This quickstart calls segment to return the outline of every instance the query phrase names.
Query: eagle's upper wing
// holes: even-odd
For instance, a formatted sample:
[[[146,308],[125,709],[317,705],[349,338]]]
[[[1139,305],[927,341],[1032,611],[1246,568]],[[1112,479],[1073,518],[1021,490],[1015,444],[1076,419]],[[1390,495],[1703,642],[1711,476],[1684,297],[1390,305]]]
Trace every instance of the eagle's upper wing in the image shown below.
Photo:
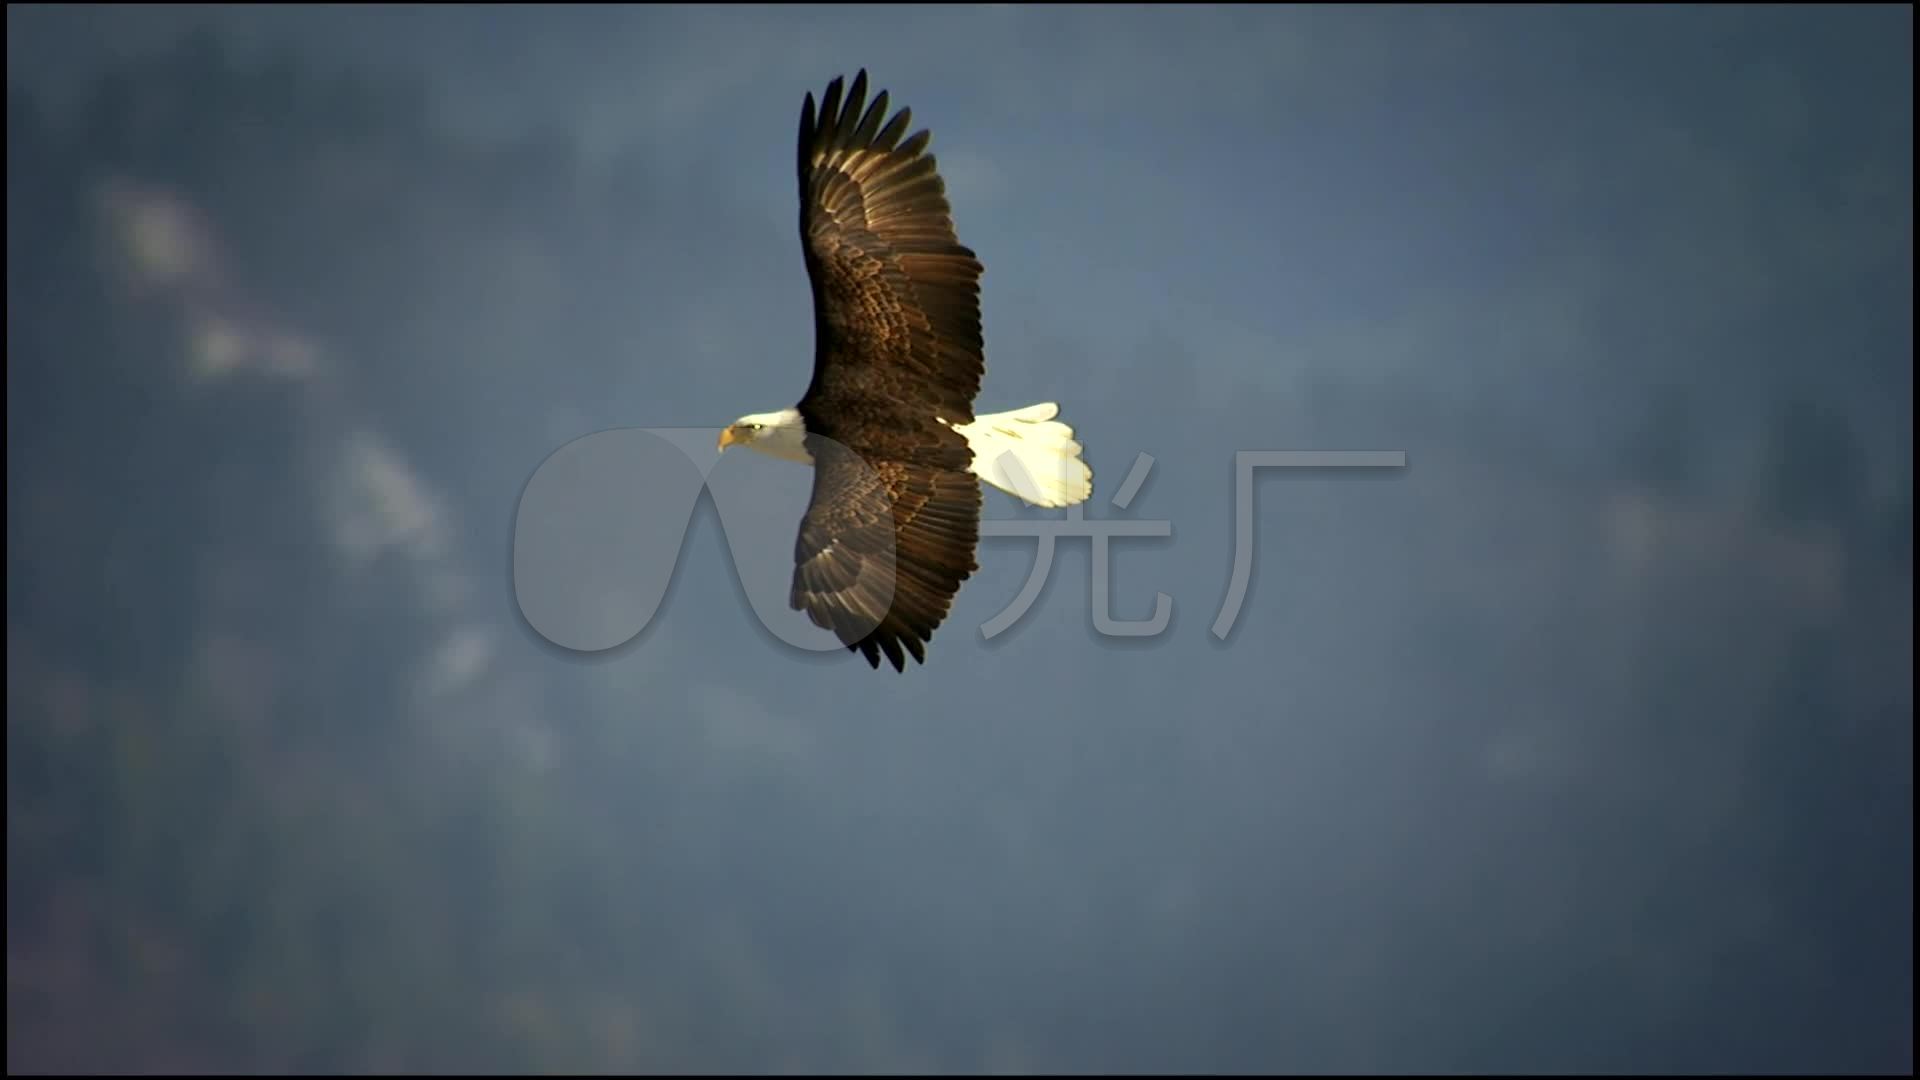
[[[905,669],[902,648],[923,663],[926,643],[949,611],[954,594],[974,570],[981,492],[977,478],[965,471],[911,461],[880,459],[870,465],[836,442],[809,437],[815,461],[812,500],[802,522],[796,544],[791,604],[878,667],[881,650],[898,671]]]
[[[908,426],[908,431],[932,442],[946,442],[940,432],[922,428],[930,412],[952,423],[969,423],[984,369],[978,282],[983,269],[972,251],[958,243],[935,157],[925,152],[930,136],[924,129],[902,143],[912,112],[904,108],[883,125],[888,96],[883,90],[862,113],[868,75],[861,69],[843,101],[840,77],[829,84],[817,116],[811,92],[803,105],[798,145],[801,240],[815,304],[816,356],[812,382],[799,407],[810,429],[857,447],[867,425]]]

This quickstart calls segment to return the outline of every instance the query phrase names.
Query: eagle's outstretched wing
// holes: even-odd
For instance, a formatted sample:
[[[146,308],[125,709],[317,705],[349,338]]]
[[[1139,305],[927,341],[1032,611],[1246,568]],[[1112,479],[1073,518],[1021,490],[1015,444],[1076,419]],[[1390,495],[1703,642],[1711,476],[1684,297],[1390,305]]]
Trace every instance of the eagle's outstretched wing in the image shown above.
[[[882,651],[898,672],[904,670],[903,649],[924,664],[926,643],[946,616],[959,586],[974,572],[981,490],[977,478],[967,472],[881,458],[871,464],[831,441],[809,437],[815,463],[812,501],[799,529],[791,604],[878,667]]]
[[[810,429],[854,447],[875,424],[898,430],[898,435],[930,439],[933,415],[955,424],[967,423],[985,370],[978,286],[983,269],[973,252],[958,242],[935,157],[925,151],[931,135],[923,130],[901,143],[912,113],[904,108],[882,127],[889,95],[883,90],[862,113],[868,77],[862,69],[842,102],[842,79],[830,82],[817,117],[811,93],[804,101],[799,136],[800,233],[815,307],[816,353],[813,379],[799,407]]]
[[[801,238],[815,303],[816,353],[812,382],[799,404],[815,459],[814,493],[796,545],[792,604],[877,666],[880,652],[903,671],[902,648],[924,663],[924,644],[948,613],[953,595],[974,570],[981,496],[967,440],[942,423],[967,424],[984,371],[978,282],[983,269],[972,251],[959,244],[925,130],[901,142],[912,114],[904,109],[887,121],[885,91],[863,110],[868,80],[862,69],[843,100],[841,78],[830,82],[817,115],[811,93],[803,106],[798,145]]]

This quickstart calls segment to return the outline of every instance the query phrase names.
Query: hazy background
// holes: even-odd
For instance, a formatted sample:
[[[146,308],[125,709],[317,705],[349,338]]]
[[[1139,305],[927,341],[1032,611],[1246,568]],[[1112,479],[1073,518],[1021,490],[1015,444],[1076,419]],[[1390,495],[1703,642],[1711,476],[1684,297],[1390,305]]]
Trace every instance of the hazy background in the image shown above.
[[[8,1060],[9,1070],[1886,1071],[1912,1070],[1912,9],[1437,9],[8,8]],[[1147,618],[1157,590],[1175,598],[1166,634],[1125,642],[1092,631],[1085,542],[1063,543],[1043,597],[1013,631],[981,640],[1029,573],[1032,541],[992,540],[925,666],[902,675],[783,646],[753,618],[710,505],[695,520],[672,594],[640,641],[598,657],[567,654],[530,630],[513,596],[512,532],[520,491],[555,449],[607,427],[713,425],[798,398],[814,346],[795,221],[792,141],[803,94],[861,66],[933,131],[963,239],[984,257],[985,410],[1058,399],[1097,469],[1091,516],[1171,520],[1173,538],[1115,545],[1114,616]],[[1233,565],[1232,461],[1236,449],[1404,449],[1400,474],[1261,478],[1253,587],[1228,642],[1209,636]],[[728,457],[772,501],[737,527],[789,549],[805,474]],[[1139,452],[1157,464],[1124,512],[1108,502]],[[989,494],[989,517],[1059,518]]]

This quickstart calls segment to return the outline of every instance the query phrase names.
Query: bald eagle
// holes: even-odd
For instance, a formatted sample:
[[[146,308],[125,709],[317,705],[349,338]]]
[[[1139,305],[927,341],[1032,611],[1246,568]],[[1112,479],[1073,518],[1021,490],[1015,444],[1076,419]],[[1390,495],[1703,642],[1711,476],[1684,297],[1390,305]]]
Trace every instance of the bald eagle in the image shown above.
[[[878,669],[881,653],[902,673],[907,655],[924,665],[926,648],[962,583],[974,572],[983,481],[1039,507],[1064,507],[1084,501],[1091,493],[1091,471],[1080,458],[1081,447],[1052,402],[976,417],[973,407],[985,370],[978,284],[983,268],[973,251],[959,243],[926,130],[905,138],[912,111],[903,108],[888,119],[886,90],[866,105],[867,75],[863,68],[843,95],[843,77],[832,79],[818,108],[810,91],[801,110],[798,143],[799,227],[814,302],[815,352],[811,383],[795,407],[741,416],[719,434],[718,451],[737,445],[812,467],[812,497],[798,529],[789,603]]]

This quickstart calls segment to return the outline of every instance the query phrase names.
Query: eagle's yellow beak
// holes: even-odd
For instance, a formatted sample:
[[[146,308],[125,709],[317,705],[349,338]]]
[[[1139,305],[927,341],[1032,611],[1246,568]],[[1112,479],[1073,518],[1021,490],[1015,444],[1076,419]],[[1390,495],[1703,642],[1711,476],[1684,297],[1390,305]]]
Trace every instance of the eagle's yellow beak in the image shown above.
[[[719,435],[717,445],[717,451],[722,452],[731,445],[738,443],[742,441],[737,425],[730,425],[722,430]]]

